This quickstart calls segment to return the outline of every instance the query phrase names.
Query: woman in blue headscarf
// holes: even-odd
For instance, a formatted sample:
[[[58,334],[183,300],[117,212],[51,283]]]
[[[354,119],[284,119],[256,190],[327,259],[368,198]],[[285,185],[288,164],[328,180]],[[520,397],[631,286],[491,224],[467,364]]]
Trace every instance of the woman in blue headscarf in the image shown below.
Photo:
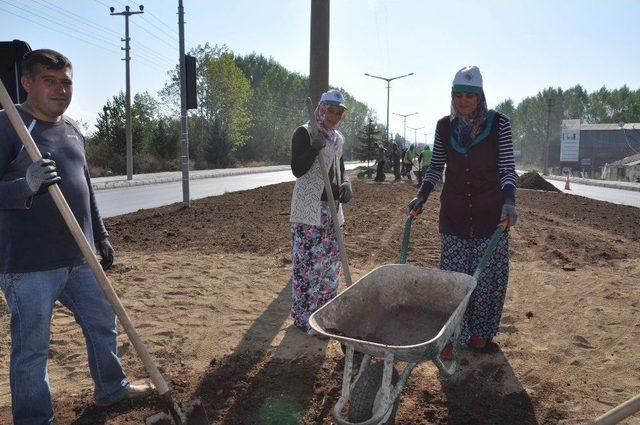
[[[476,66],[462,68],[456,73],[452,86],[450,115],[439,120],[436,127],[433,154],[430,166],[424,174],[418,194],[409,204],[409,209],[422,208],[434,186],[439,182],[446,164],[445,184],[442,191],[439,224],[441,243],[440,267],[445,270],[473,274],[499,221],[508,218],[510,227],[516,223],[517,217],[515,206],[515,186],[516,176],[510,123],[508,117],[495,111],[487,109],[481,74]],[[507,287],[509,268],[508,233],[504,232],[491,260],[480,277],[471,298],[463,321],[460,342],[472,348],[481,349],[497,334]],[[452,347],[448,344],[440,355],[446,359],[452,357]]]

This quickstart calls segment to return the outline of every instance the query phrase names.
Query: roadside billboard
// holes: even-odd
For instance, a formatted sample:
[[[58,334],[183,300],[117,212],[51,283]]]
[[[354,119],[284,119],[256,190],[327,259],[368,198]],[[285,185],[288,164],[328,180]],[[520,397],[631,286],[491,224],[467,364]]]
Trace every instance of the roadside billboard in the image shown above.
[[[573,120],[563,120],[562,123],[561,137],[560,156],[560,162],[579,162],[579,152],[580,130],[580,119],[575,119]]]

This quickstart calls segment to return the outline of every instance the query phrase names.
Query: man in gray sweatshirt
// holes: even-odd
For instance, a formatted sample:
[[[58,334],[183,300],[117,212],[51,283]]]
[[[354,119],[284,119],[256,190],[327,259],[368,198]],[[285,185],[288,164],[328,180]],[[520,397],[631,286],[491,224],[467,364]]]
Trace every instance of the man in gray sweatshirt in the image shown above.
[[[54,417],[47,372],[51,319],[55,301],[59,301],[73,312],[76,322],[81,326],[86,339],[90,372],[95,384],[94,394],[97,405],[110,405],[123,399],[145,397],[153,391],[149,385],[131,385],[126,378],[117,355],[115,315],[47,190],[48,185],[58,184],[88,241],[95,245],[102,258],[101,264],[106,269],[113,263],[114,252],[107,238],[108,234],[99,213],[92,188],[84,151],[84,138],[72,121],[63,115],[69,105],[72,95],[72,65],[65,56],[52,50],[42,49],[27,54],[23,60],[21,82],[28,94],[25,102],[16,107],[44,158],[32,163],[4,112],[0,110],[0,284],[11,313],[11,341],[10,380],[14,425],[52,424]]]

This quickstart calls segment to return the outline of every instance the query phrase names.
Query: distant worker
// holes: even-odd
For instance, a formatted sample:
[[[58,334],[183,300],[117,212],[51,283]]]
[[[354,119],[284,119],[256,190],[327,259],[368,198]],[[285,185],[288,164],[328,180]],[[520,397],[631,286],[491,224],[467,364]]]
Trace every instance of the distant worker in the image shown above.
[[[106,406],[124,399],[140,398],[150,395],[153,389],[149,384],[133,385],[127,380],[117,354],[116,316],[46,188],[54,183],[58,185],[89,242],[95,245],[102,258],[101,264],[105,270],[113,264],[114,252],[108,240],[108,235],[98,210],[85,157],[84,138],[70,119],[63,115],[72,99],[72,65],[66,57],[54,50],[42,49],[27,54],[23,60],[21,83],[27,93],[27,99],[17,110],[45,158],[32,163],[4,111],[0,112],[0,283],[11,314],[11,337],[10,382],[14,425],[54,423],[54,415],[47,371],[50,337],[50,326],[55,302],[59,301],[72,312],[76,321],[82,329],[87,345],[89,369],[94,382],[94,398],[97,405]],[[74,393],[83,388],[75,386]]]
[[[415,149],[413,144],[406,149],[403,158],[403,167],[402,176],[407,177],[411,182],[412,178],[411,173],[412,171],[413,163],[415,156]]]
[[[476,66],[462,68],[457,72],[453,81],[451,96],[451,114],[439,120],[436,127],[432,162],[425,173],[421,186],[415,198],[409,203],[409,209],[422,208],[434,187],[441,177],[446,163],[446,178],[440,198],[439,228],[441,241],[440,268],[472,275],[488,245],[492,235],[500,221],[508,218],[510,228],[516,224],[515,191],[516,175],[510,123],[508,117],[500,113],[487,109],[480,71]],[[509,271],[509,237],[506,231],[500,238],[492,258],[481,275],[471,298],[462,323],[460,342],[476,349],[483,349],[498,332],[507,287]],[[450,343],[442,350],[441,357],[446,359],[452,357],[452,347]]]
[[[395,143],[392,144],[391,159],[394,175],[394,181],[397,182],[401,180],[401,166],[402,154],[397,144]]]
[[[339,223],[343,226],[344,220],[341,203],[349,203],[352,197],[352,188],[346,176],[343,158],[344,137],[336,128],[346,109],[343,96],[338,90],[330,90],[323,94],[315,112],[318,128],[312,132],[318,135],[312,139],[308,122],[295,129],[292,138],[292,146],[291,168],[296,180],[292,196],[290,218],[291,225],[292,267],[292,299],[291,314],[295,326],[303,332],[312,335],[317,334],[308,324],[309,316],[337,295],[341,265],[339,248],[334,229],[332,214],[325,191],[324,178],[318,161],[322,160],[328,172],[334,199],[339,202],[338,209]]]
[[[417,187],[420,187],[422,180],[423,176],[431,162],[432,152],[427,144],[425,147],[421,152],[418,158],[419,169],[416,173],[417,177]]]
[[[385,179],[384,169],[384,165],[386,161],[386,150],[382,144],[378,144],[377,149],[377,166],[376,175],[374,181],[379,182],[383,182]]]

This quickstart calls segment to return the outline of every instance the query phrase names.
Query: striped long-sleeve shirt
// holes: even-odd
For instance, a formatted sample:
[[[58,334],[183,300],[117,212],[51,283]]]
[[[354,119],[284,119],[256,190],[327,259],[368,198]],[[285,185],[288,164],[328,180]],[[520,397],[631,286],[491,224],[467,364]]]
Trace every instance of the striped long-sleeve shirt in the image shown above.
[[[515,200],[515,186],[517,176],[515,172],[515,165],[511,127],[509,118],[500,113],[498,123],[498,166],[503,200],[508,199]],[[422,196],[426,199],[435,186],[441,179],[444,168],[447,161],[447,155],[444,143],[437,129],[436,128],[433,153],[431,163],[423,177],[422,183],[418,194]]]

